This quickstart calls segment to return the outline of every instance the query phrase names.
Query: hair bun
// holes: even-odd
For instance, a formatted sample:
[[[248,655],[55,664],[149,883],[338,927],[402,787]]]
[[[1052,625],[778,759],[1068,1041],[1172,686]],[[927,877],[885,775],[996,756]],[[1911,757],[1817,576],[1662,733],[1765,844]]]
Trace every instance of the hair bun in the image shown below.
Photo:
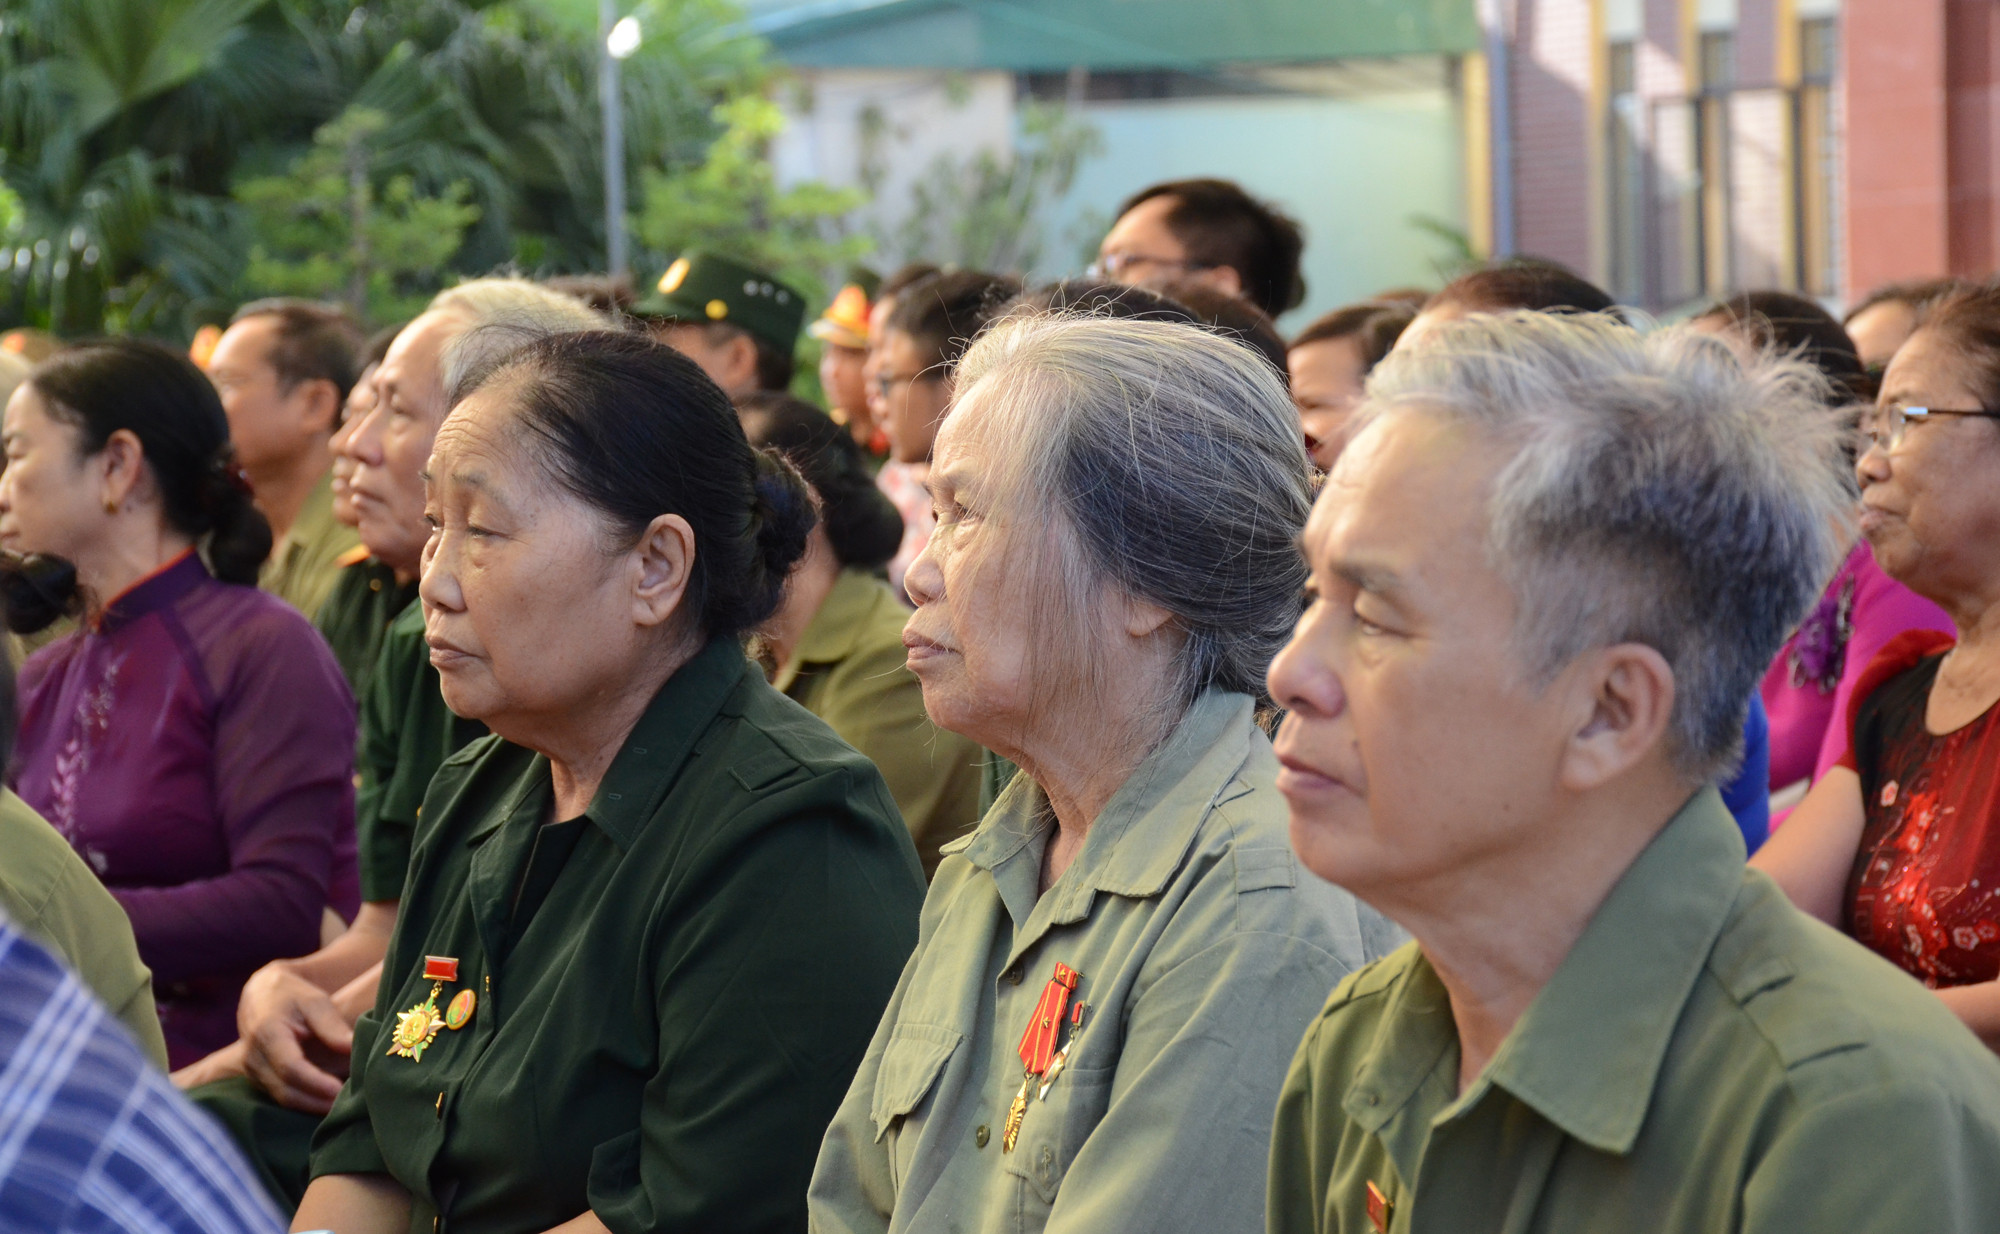
[[[772,449],[754,450],[756,461],[754,516],[757,551],[773,586],[781,588],[793,565],[803,556],[809,535],[818,518],[808,485],[793,464]]]
[[[7,628],[18,635],[36,634],[64,617],[74,617],[82,611],[82,599],[74,566],[62,558],[41,554],[22,556],[0,553],[0,604]]]

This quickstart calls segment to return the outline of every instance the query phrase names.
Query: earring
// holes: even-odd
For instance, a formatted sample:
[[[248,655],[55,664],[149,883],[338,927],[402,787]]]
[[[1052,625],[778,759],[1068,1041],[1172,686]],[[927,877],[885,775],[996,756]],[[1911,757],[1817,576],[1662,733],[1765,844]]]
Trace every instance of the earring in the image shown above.
[[[116,514],[118,507],[116,501],[107,498],[104,503],[104,510],[106,514]]]

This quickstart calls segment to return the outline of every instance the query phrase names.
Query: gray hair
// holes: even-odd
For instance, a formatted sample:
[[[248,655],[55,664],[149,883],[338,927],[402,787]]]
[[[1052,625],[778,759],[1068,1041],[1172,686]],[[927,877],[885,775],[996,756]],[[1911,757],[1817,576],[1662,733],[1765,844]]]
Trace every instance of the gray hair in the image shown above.
[[[1055,531],[1068,550],[1056,564],[1059,610],[1079,613],[1105,581],[1169,612],[1184,636],[1171,703],[1183,706],[1211,686],[1265,698],[1264,674],[1297,619],[1306,572],[1295,546],[1311,505],[1310,469],[1294,408],[1278,376],[1258,353],[1235,341],[1186,324],[1069,314],[1022,314],[1001,320],[978,339],[959,362],[955,411],[977,401],[980,435],[994,444],[995,479],[1003,501],[1014,511],[1055,511]]]
[[[1471,425],[1492,436],[1507,454],[1490,494],[1488,555],[1519,604],[1516,645],[1540,686],[1589,649],[1632,641],[1656,648],[1672,668],[1676,688],[1668,741],[1677,767],[1695,782],[1719,778],[1738,760],[1748,699],[1778,648],[1818,596],[1839,557],[1839,526],[1851,508],[1843,482],[1841,414],[1827,405],[1825,377],[1808,363],[1772,355],[1741,361],[1725,342],[1679,327],[1643,337],[1607,316],[1474,315],[1446,326],[1421,346],[1392,354],[1371,375],[1354,426],[1401,414],[1428,414]]]
[[[468,323],[446,346],[441,358],[440,371],[448,405],[454,405],[507,357],[527,344],[558,334],[619,329],[618,323],[572,296],[521,278],[497,277],[469,280],[437,294],[426,307],[428,312],[448,313]]]

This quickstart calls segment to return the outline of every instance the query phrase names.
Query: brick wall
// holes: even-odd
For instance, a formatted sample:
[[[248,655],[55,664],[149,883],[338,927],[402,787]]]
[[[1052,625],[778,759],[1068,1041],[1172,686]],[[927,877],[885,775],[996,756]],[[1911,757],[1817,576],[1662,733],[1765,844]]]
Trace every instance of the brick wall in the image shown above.
[[[1511,73],[1514,111],[1513,122],[1517,252],[1556,260],[1588,273],[1592,263],[1592,228],[1596,212],[1592,194],[1590,98],[1594,49],[1591,44],[1591,0],[1519,0]]]

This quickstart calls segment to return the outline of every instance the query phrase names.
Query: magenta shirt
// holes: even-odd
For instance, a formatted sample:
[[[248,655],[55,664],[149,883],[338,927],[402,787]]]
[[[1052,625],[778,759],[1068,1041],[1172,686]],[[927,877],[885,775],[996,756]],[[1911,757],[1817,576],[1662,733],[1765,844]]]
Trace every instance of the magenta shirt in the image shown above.
[[[1858,540],[1829,584],[1816,610],[1781,650],[1764,677],[1760,690],[1770,722],[1770,785],[1775,791],[1807,778],[1815,781],[1844,756],[1849,738],[1845,723],[1851,694],[1864,671],[1891,639],[1908,630],[1925,629],[1955,634],[1955,626],[1940,607],[1887,576],[1877,564],[1867,543]]]
[[[108,605],[95,629],[81,629],[29,657],[20,674],[21,725],[13,772],[16,790],[70,841],[129,913],[142,959],[150,966],[172,1066],[180,1067],[235,1039],[235,1006],[246,976],[271,960],[315,950],[326,906],[351,917],[359,887],[354,868],[352,763],[355,746],[355,703],[331,653],[306,618],[281,601],[251,587],[218,583],[192,551],[130,589]]]

